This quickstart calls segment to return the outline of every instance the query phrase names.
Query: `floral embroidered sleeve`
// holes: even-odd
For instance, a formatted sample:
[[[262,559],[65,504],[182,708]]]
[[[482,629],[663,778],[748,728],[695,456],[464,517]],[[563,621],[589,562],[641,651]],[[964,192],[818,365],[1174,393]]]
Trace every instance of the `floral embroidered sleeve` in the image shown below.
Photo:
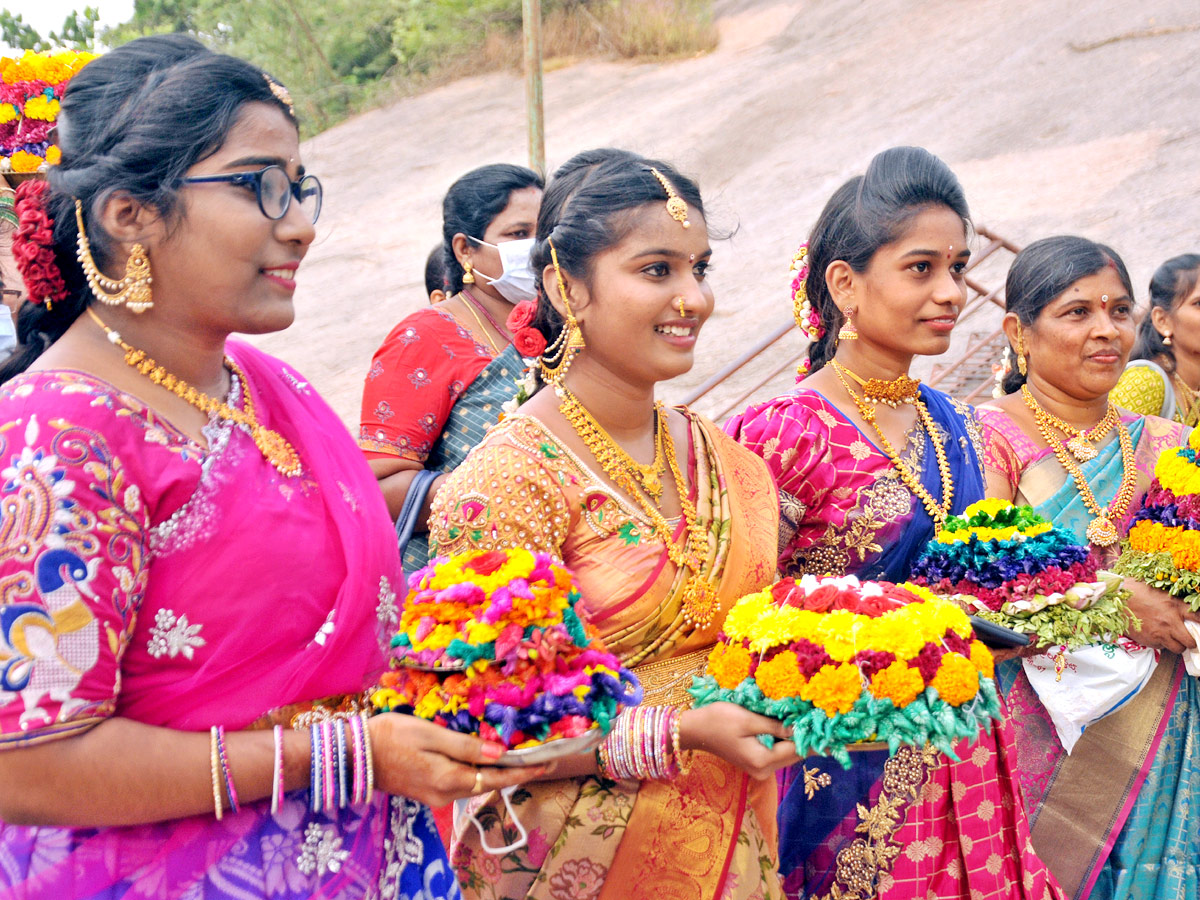
[[[369,458],[399,458],[424,463],[440,434],[454,404],[492,357],[488,349],[475,342],[470,332],[448,314],[435,308],[425,308],[405,318],[391,332],[375,354],[364,384],[360,421],[359,446]]]
[[[806,391],[798,391],[750,409],[726,423],[725,431],[765,461],[780,491],[782,542],[814,510],[822,505],[836,481],[836,468],[831,459],[830,431],[837,423],[826,409],[819,395]]]
[[[557,453],[557,447],[547,442],[527,448],[512,441],[513,425],[519,427],[523,420],[516,417],[491,434],[448,478],[434,500],[429,522],[431,543],[436,546],[438,554],[447,555],[473,550],[491,550],[518,546],[546,552],[561,560],[570,520],[568,500],[559,482],[538,456]]]
[[[46,415],[0,391],[0,599],[0,749],[78,734],[114,713],[119,689],[121,660],[132,633],[144,588],[149,517],[140,489],[102,434],[57,416]]]

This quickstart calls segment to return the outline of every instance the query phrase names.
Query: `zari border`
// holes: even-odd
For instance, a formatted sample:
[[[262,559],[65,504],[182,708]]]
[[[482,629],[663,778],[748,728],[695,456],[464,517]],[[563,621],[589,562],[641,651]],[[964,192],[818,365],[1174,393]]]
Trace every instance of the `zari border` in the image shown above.
[[[834,880],[829,893],[816,900],[870,900],[876,896],[879,876],[888,873],[903,848],[893,837],[905,821],[909,806],[919,797],[931,771],[938,763],[938,751],[927,745],[923,748],[903,747],[884,764],[881,789],[875,804],[870,809],[859,803],[857,810],[860,821],[855,831],[867,837],[854,840],[837,854]]]
[[[1030,832],[1035,851],[1047,864],[1069,897],[1087,897],[1145,780],[1168,721],[1183,670],[1181,658],[1164,652],[1154,674],[1134,701],[1089,727],[1071,755],[1063,757]]]

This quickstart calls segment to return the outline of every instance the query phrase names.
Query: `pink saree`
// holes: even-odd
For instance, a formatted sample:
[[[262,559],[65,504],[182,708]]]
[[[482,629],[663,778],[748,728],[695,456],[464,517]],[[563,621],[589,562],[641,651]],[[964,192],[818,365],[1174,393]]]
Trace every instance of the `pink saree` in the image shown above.
[[[246,384],[235,380],[228,402],[237,405],[248,388],[264,424],[278,431],[299,451],[302,474],[284,478],[263,458],[246,429],[211,421],[203,449],[135,398],[89,375],[72,371],[27,372],[0,388],[0,750],[76,735],[114,715],[177,730],[243,729],[276,707],[364,691],[383,666],[387,632],[397,618],[396,589],[401,579],[394,535],[375,480],[337,417],[291,368],[247,346],[231,343],[228,351],[246,374]],[[302,791],[290,794],[275,816],[265,800],[218,821],[211,815],[134,827],[91,829],[10,826],[0,822],[0,898],[79,897],[333,898],[459,896],[424,809],[414,802],[378,796],[372,804],[314,817]]]

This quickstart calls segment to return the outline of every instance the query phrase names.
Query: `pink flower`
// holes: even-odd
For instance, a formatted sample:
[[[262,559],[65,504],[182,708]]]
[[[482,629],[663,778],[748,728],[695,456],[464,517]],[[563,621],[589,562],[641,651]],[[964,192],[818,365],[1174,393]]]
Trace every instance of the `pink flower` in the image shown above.
[[[608,873],[607,867],[586,859],[574,859],[566,862],[558,872],[549,879],[551,897],[555,900],[592,900],[597,897]]]
[[[542,830],[536,828],[529,832],[527,850],[528,864],[535,869],[541,867],[549,853],[550,845]]]

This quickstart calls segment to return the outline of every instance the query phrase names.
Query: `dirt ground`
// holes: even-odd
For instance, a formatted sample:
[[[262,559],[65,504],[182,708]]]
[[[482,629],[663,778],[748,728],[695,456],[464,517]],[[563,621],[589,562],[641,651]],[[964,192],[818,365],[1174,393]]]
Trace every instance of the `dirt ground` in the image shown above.
[[[1128,262],[1142,301],[1153,268],[1170,255],[1199,249],[1200,143],[1200,9],[1193,0],[924,0],[804,0],[800,2],[718,1],[720,45],[712,55],[663,64],[592,61],[552,71],[545,78],[547,153],[551,169],[582,149],[613,144],[671,160],[700,181],[713,225],[734,235],[717,245],[712,280],[719,305],[702,338],[694,371],[662,388],[666,399],[677,400],[790,315],[788,262],[833,189],[888,145],[921,144],[943,157],[961,177],[976,220],[1020,244],[1055,233],[1077,233],[1112,244]],[[440,197],[458,175],[485,162],[526,161],[523,82],[519,74],[493,74],[463,80],[352,119],[304,144],[305,162],[325,182],[327,199],[318,238],[300,272],[296,325],[254,342],[296,364],[353,428],[357,425],[361,383],[374,350],[395,322],[424,303],[422,269],[427,252],[440,238]],[[713,413],[771,366],[767,360],[696,404]],[[989,312],[961,326],[947,360],[996,324]],[[763,398],[787,389],[792,379],[780,376],[755,394]]]

